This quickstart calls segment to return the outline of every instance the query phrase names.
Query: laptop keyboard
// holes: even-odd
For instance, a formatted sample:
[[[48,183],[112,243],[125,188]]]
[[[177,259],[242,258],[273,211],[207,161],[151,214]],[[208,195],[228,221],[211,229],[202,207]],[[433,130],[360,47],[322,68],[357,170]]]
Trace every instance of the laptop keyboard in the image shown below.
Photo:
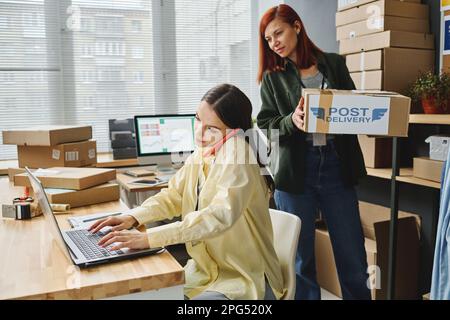
[[[125,253],[120,250],[113,251],[109,250],[113,245],[112,244],[105,248],[101,247],[97,244],[101,238],[108,233],[98,232],[94,234],[86,230],[71,230],[66,232],[72,241],[76,244],[78,248],[83,254],[86,258],[91,259],[95,259],[107,257],[116,256]]]

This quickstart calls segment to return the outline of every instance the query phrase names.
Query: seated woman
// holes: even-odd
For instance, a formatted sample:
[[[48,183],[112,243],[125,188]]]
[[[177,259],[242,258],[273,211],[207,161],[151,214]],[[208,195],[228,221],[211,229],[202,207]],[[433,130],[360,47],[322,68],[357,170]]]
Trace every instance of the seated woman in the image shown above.
[[[98,243],[105,246],[118,242],[112,250],[123,248],[140,249],[165,246],[184,242],[190,258],[185,267],[185,295],[190,299],[279,299],[284,294],[282,273],[273,245],[273,234],[269,211],[269,189],[253,151],[241,132],[252,128],[252,108],[250,100],[237,87],[227,84],[221,84],[209,90],[202,99],[196,113],[195,130],[195,140],[198,147],[187,159],[184,165],[169,182],[168,187],[145,201],[140,207],[133,209],[121,216],[108,218],[97,222],[89,229],[94,233],[106,226],[113,226],[112,231]],[[165,219],[171,219],[181,215],[182,220],[148,229],[146,233],[125,230],[133,226],[141,225]]]

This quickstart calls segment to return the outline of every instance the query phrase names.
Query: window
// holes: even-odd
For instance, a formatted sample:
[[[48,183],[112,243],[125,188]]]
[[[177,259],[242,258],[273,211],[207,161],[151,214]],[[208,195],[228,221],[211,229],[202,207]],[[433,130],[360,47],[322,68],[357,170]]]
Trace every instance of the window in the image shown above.
[[[192,112],[196,109],[200,97],[213,86],[220,83],[228,82],[236,85],[251,98],[250,88],[254,84],[256,75],[252,74],[250,69],[251,61],[250,43],[251,29],[250,1],[244,0],[217,0],[213,1],[175,0],[176,61],[177,73],[177,103],[179,112]]]
[[[0,18],[0,29],[6,29],[10,28],[11,24],[11,17],[5,15],[1,15]]]
[[[102,34],[107,35],[107,34],[116,35],[120,35],[124,33],[123,26],[123,20],[127,17],[121,16],[113,16],[95,15],[95,21],[96,33],[100,35]],[[115,4],[111,3],[111,11],[115,11],[118,13],[125,13],[118,9],[114,10],[114,5]],[[99,2],[97,1],[92,1],[92,3]],[[78,2],[77,0],[72,2]]]
[[[137,96],[135,97],[134,98],[134,107],[137,109],[144,109],[145,107],[145,96]]]
[[[134,20],[130,23],[132,23],[132,32],[137,33],[141,32],[142,28],[142,26],[141,21],[137,20]]]
[[[103,67],[99,69],[98,70],[98,81],[103,82],[119,82],[124,81],[123,72],[123,71],[124,70],[113,67]]]
[[[113,56],[121,56],[125,55],[125,44],[120,42],[105,41],[99,40],[101,41],[96,42],[96,55]]]
[[[95,71],[93,70],[83,70],[82,73],[82,82],[85,84],[89,84],[94,82],[95,80],[96,82],[95,75]]]
[[[136,59],[139,59],[144,58],[144,47],[140,46],[134,46],[132,49],[132,57]]]
[[[46,83],[47,80],[46,79],[45,72],[37,71],[33,71],[35,72],[29,72],[28,81],[30,83],[38,84],[42,84]]]
[[[6,72],[4,73],[3,74],[3,82],[7,84],[11,84],[15,82],[15,77],[14,73],[10,72]]]
[[[142,71],[136,71],[138,72],[134,72],[134,83],[144,83],[144,72]]]
[[[83,44],[82,49],[82,55],[80,56],[84,57],[89,58],[94,56],[94,52],[95,52],[93,44]]]
[[[84,18],[80,18],[81,26],[81,31],[84,32],[92,32],[93,30],[93,19],[89,17],[82,17]]]
[[[44,15],[45,13],[43,3],[41,5],[42,8],[33,8],[33,6],[30,6],[29,10],[22,13],[22,29],[24,37],[32,37],[45,38],[45,30]],[[18,2],[17,0],[12,2]],[[42,0],[37,2],[43,2]]]
[[[0,159],[12,159],[17,158],[17,148],[12,145],[2,145],[2,130],[37,125],[46,125],[65,122],[61,87],[58,34],[61,31],[57,28],[58,6],[58,1],[54,0],[14,1],[1,1],[0,10],[0,81],[1,85],[0,90]]]
[[[96,100],[94,96],[83,96],[82,98],[83,104],[82,102],[82,107],[83,111],[92,111],[96,109]]]
[[[9,0],[0,2],[0,121],[0,129],[15,128],[26,125],[74,124],[93,125],[93,135],[99,152],[109,151],[108,119],[126,119],[138,114],[171,113],[190,113],[195,110],[202,95],[217,83],[228,82],[236,84],[250,97],[250,92],[256,85],[250,66],[254,55],[251,51],[251,0],[165,0],[161,1],[143,0],[35,0],[31,1]],[[0,160],[17,158],[15,146],[2,145],[0,130]]]

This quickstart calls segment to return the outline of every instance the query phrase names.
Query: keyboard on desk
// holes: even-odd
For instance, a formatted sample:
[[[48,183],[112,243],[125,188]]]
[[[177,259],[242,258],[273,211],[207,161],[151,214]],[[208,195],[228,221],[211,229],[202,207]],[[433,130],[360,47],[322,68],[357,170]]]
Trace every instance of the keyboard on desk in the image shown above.
[[[87,259],[95,259],[102,258],[110,256],[116,256],[125,253],[120,250],[113,251],[109,250],[113,245],[112,244],[104,248],[98,245],[99,240],[107,233],[99,232],[93,234],[87,230],[83,229],[84,230],[74,230],[66,231],[67,234],[74,243]]]

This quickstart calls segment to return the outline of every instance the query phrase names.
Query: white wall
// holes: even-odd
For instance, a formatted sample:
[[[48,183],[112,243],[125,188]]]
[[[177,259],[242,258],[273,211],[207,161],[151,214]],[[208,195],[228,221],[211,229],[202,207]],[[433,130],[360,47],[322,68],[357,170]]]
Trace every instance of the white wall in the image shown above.
[[[329,52],[338,52],[338,45],[336,38],[335,16],[337,9],[337,0],[287,0],[283,2],[292,7],[298,13],[304,24],[308,35],[315,44],[324,51]]]
[[[252,74],[255,82],[250,99],[251,98],[253,109],[253,117],[256,117],[260,109],[261,105],[259,86],[256,83],[257,72],[258,68],[259,44],[259,22],[265,11],[274,6],[276,6],[282,3],[285,3],[285,1],[275,0],[256,0],[258,1],[251,0],[252,4],[252,69]]]
[[[258,11],[258,22],[259,20],[265,12],[267,10],[272,7],[276,6],[282,3],[286,3],[286,1],[274,0],[259,0],[258,3],[259,4]]]

